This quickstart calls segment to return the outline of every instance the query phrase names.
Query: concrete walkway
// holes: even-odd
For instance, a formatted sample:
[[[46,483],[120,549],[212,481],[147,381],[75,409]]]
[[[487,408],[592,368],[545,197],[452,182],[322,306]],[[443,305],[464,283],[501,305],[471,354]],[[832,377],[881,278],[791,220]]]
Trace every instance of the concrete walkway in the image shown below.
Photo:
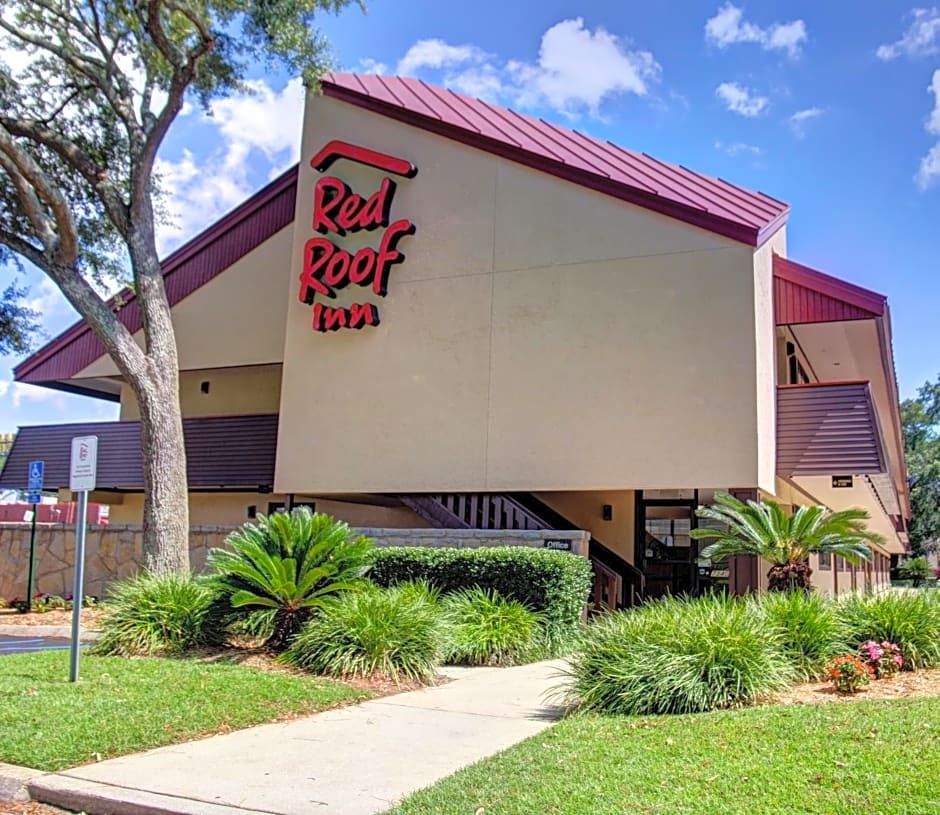
[[[286,723],[267,725],[34,778],[28,786],[34,799],[91,815],[146,815],[176,813],[183,815],[235,815],[239,813],[275,813],[279,815],[309,815],[320,811],[332,815],[368,815],[386,810],[404,796],[549,727],[561,713],[546,698],[546,693],[559,685],[560,661],[504,669],[485,668],[454,671],[452,682],[435,688],[400,694]]]

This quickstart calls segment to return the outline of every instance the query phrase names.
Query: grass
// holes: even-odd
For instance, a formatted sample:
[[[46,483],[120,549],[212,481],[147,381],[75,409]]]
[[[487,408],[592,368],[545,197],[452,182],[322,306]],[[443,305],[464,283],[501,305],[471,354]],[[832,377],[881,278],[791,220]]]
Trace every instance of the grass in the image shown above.
[[[817,815],[824,813],[891,813],[895,815],[932,815],[940,810],[940,705],[935,698],[884,702],[769,707],[691,715],[641,718],[581,715],[565,720],[548,731],[411,796],[391,811],[397,815],[453,815],[480,812],[490,815],[528,815],[541,812],[556,815],[621,815],[625,813],[660,813],[664,815]]]
[[[66,651],[8,655],[0,658],[0,761],[45,770],[56,770],[287,717],[307,714],[368,696],[363,692],[326,680],[286,673],[273,673],[235,665],[170,659],[135,659],[82,655],[79,683],[68,684],[68,655]]]

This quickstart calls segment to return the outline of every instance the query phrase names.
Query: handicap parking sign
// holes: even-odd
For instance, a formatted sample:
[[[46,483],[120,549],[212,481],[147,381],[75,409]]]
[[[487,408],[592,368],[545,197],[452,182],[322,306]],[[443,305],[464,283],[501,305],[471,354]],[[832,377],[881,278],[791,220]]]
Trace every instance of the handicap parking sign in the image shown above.
[[[28,492],[33,493],[41,491],[43,486],[44,466],[44,462],[40,460],[29,463],[28,483]]]

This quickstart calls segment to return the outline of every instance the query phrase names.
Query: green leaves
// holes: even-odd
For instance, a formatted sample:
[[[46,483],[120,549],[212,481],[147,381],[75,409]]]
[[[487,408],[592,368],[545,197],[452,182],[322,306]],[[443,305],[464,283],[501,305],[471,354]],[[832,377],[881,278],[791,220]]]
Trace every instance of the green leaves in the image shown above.
[[[367,567],[366,558],[373,545],[363,536],[354,537],[349,526],[326,515],[313,513],[305,506],[291,512],[264,516],[234,532],[225,540],[230,550],[214,549],[208,555],[208,565],[215,570],[214,583],[234,608],[276,608],[273,634],[268,639],[268,646],[278,651],[287,645],[314,608],[322,608],[330,596],[362,587]]]
[[[854,564],[873,559],[869,543],[883,543],[883,537],[866,529],[867,512],[856,508],[832,513],[822,506],[800,506],[789,516],[779,504],[769,500],[743,503],[729,494],[717,493],[714,507],[704,507],[697,510],[697,517],[713,521],[721,525],[692,530],[691,535],[696,540],[714,540],[700,552],[702,558],[721,559],[736,555],[758,556],[777,566],[793,566],[806,560],[811,553],[827,552],[844,558]]]

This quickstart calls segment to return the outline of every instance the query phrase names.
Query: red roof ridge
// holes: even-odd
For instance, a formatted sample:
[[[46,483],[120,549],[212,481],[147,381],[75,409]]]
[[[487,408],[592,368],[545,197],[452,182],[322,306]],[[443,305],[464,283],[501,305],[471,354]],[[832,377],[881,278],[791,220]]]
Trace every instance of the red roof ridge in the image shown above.
[[[796,262],[775,253],[773,257],[773,272],[774,276],[843,302],[869,313],[874,317],[884,315],[887,302],[886,296]]]
[[[394,119],[642,207],[753,246],[759,246],[787,220],[789,206],[775,198],[628,149],[540,119],[413,78],[334,73],[320,79],[324,95]]]

